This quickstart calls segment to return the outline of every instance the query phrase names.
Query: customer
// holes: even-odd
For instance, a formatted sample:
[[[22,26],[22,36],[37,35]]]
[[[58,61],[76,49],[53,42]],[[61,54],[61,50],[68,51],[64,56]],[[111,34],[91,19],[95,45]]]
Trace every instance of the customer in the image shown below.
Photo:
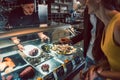
[[[11,27],[12,25],[12,28],[22,28],[23,26],[28,27],[32,27],[37,26],[38,28],[40,23],[39,19],[38,14],[39,13],[35,12],[34,8],[35,10],[34,4],[34,0],[20,0],[18,1],[20,5],[21,6],[12,11],[11,12],[9,16],[8,23]],[[21,51],[23,50],[23,46],[20,44],[20,40],[16,37],[13,37],[11,38],[12,40],[18,47]],[[38,36],[43,40],[48,39],[48,37],[41,32],[37,34],[39,35]]]
[[[102,50],[100,48],[101,34],[103,30],[104,25],[103,24],[94,14],[89,15],[87,10],[88,10],[86,6],[84,13],[84,31],[80,34],[79,34],[72,38],[71,39],[67,38],[61,38],[60,41],[62,43],[69,43],[74,44],[82,40],[84,40],[84,46],[83,50],[84,48],[84,54],[83,52],[85,59],[86,57],[86,60],[88,64],[87,68],[88,67],[91,65],[95,64],[95,63],[94,59],[92,55],[92,51],[95,51],[99,53],[97,54],[101,55],[95,60],[98,61],[103,57],[103,54],[99,52]],[[98,43],[97,47],[94,43],[94,40],[97,45]],[[92,47],[95,46],[94,48]]]
[[[103,35],[102,33],[102,37],[101,46],[102,50],[106,56],[110,65],[110,69],[112,70],[104,70],[103,67],[99,66],[101,67],[92,66],[88,71],[86,75],[85,80],[93,80],[97,77],[100,76],[114,80],[120,80],[120,53],[119,55],[120,51],[120,12],[116,10],[116,4],[115,6],[117,0],[108,0],[110,1],[106,0],[88,0],[86,4],[87,4],[88,8],[88,10],[89,14],[94,13],[104,24],[105,25]]]
[[[102,52],[100,46],[101,38],[102,34],[101,34],[103,31],[104,26],[102,22],[93,14],[89,15],[88,12],[88,10],[86,6],[84,13],[84,31],[80,34],[79,34],[74,37],[70,39],[66,38],[62,38],[60,41],[63,43],[70,43],[74,44],[82,40],[83,40],[84,44],[84,52],[83,52],[85,59],[86,57],[86,62],[87,64],[85,69],[89,68],[90,66],[95,64],[99,65],[97,64],[101,65],[100,62],[104,60],[102,59],[106,59],[106,58]],[[85,4],[85,0],[78,0],[81,2]],[[96,55],[100,55],[98,56],[96,58]]]

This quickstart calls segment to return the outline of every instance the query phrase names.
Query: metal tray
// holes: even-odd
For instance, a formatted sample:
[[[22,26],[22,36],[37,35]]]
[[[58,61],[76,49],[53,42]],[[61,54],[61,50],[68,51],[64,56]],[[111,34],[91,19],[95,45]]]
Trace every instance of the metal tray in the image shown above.
[[[23,59],[18,53],[14,53],[13,55],[4,56],[2,60],[2,63],[7,61],[5,61],[5,58],[8,58],[12,60],[12,61],[15,65],[15,67],[12,67],[14,68],[9,71],[7,72],[4,71],[9,70],[10,66],[7,65],[2,72],[2,75],[8,74],[22,67],[27,64]]]

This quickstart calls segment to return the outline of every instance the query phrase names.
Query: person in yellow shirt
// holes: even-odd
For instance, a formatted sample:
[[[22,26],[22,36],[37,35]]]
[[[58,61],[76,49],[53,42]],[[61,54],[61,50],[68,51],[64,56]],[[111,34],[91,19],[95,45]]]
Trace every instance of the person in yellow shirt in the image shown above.
[[[108,60],[110,66],[110,70],[103,70],[105,69],[101,66],[97,67],[95,66],[91,66],[85,75],[84,80],[93,80],[97,77],[99,76],[104,77],[111,80],[111,79],[114,80],[120,80],[120,62],[119,64],[120,60],[120,12],[116,9],[120,9],[116,6],[118,6],[117,1],[118,0],[87,0],[86,3],[86,4],[88,7],[88,13],[91,14],[95,14],[104,24],[105,25],[103,33],[101,33],[102,35],[101,48]]]

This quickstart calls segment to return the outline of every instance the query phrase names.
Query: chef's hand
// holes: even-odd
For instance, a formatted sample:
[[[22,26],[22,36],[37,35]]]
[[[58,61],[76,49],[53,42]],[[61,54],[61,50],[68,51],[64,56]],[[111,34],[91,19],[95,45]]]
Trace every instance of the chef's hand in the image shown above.
[[[42,33],[44,32],[40,32],[39,34],[38,32],[38,35],[40,38],[42,42],[46,40],[49,40],[49,37],[46,35]]]
[[[24,46],[22,44],[18,44],[17,46],[20,51],[23,51],[24,50]]]
[[[12,37],[11,40],[12,40],[14,44],[16,44],[19,50],[22,51],[24,50],[24,48],[22,44],[20,44],[20,39],[19,39],[16,37]]]
[[[70,44],[72,41],[68,38],[62,38],[58,41],[60,41],[60,43],[65,44]]]

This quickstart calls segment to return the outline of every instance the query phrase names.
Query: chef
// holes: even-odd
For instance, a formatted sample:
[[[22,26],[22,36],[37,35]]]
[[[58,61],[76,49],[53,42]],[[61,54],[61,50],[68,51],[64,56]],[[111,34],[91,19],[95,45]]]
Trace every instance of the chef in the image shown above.
[[[9,26],[11,26],[13,28],[18,28],[16,29],[21,28],[24,26],[25,27],[32,27],[37,26],[38,27],[40,23],[38,15],[37,11],[36,13],[35,10],[34,0],[19,0],[18,2],[20,5],[21,6],[17,8],[12,11],[11,12],[9,16],[8,21]],[[18,46],[19,50],[23,51],[22,50],[24,49],[23,45],[20,44],[20,39],[17,38],[17,37],[13,37],[11,38],[14,43]],[[44,34],[42,33],[44,32],[39,32],[41,33],[38,33],[39,38],[42,40],[50,39]]]

